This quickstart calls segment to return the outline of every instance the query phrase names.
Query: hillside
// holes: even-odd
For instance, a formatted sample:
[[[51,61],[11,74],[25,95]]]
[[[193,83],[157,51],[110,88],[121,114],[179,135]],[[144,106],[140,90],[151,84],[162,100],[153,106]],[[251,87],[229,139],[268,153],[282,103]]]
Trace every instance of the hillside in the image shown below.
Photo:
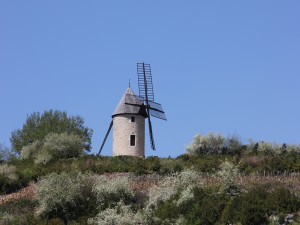
[[[290,218],[294,225],[299,222],[300,200],[299,196],[300,190],[299,174],[300,156],[296,154],[290,154],[278,156],[247,155],[241,156],[219,155],[208,155],[196,156],[184,154],[176,158],[165,158],[149,157],[145,159],[127,156],[111,157],[97,157],[89,155],[77,158],[54,160],[46,164],[37,164],[30,160],[22,160],[15,158],[7,162],[0,164],[1,195],[0,200],[0,224],[169,224],[225,224],[229,222],[235,224],[282,224],[284,220]],[[5,174],[5,170],[10,172]]]

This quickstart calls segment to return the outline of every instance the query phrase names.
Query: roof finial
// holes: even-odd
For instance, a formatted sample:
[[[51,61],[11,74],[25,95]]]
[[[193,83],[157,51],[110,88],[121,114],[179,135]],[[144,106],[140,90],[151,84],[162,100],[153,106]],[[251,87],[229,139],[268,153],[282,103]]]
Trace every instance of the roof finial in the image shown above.
[[[130,81],[130,77],[129,79],[129,88],[131,84]]]

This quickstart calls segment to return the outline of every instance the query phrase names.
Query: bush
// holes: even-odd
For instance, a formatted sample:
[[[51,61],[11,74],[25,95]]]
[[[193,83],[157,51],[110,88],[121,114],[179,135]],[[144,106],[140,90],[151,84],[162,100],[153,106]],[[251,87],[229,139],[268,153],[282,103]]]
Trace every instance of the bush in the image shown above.
[[[217,176],[221,178],[222,182],[221,191],[226,193],[232,196],[239,194],[240,192],[236,185],[236,180],[238,173],[238,167],[226,160],[227,161],[223,162],[220,166],[220,170],[217,172]]]
[[[268,221],[267,218],[268,207],[266,199],[268,194],[266,190],[261,187],[257,187],[252,189],[242,197],[241,212],[240,217],[239,219],[242,224],[249,225],[258,225],[267,224]]]
[[[195,155],[208,154],[221,154],[223,150],[224,146],[224,140],[226,139],[219,134],[217,134],[210,133],[206,136],[205,136],[201,134],[196,135],[193,140],[191,144],[186,147],[187,152],[190,154]]]
[[[16,167],[12,165],[9,165],[5,163],[6,164],[0,164],[0,194],[6,194],[14,191],[20,187],[20,185],[17,174],[16,173]]]
[[[300,208],[300,201],[298,197],[289,190],[282,187],[278,187],[270,192],[267,198],[267,203],[270,207],[270,211],[275,214],[286,213],[290,213],[298,211]]]
[[[77,135],[64,133],[59,134],[53,133],[49,133],[45,138],[45,140],[41,141],[38,140],[31,144],[22,148],[21,153],[21,159],[34,159],[35,163],[40,164],[44,164],[48,163],[51,159],[64,159],[78,157],[82,155],[84,150],[84,145],[83,141],[81,137]]]
[[[137,211],[137,212],[133,211],[131,207],[124,204],[124,203],[120,202],[113,208],[108,208],[105,210],[100,212],[95,218],[91,218],[88,220],[88,224],[98,225],[129,225],[133,224],[148,225],[149,223],[147,220],[146,216],[144,216],[141,212]]]
[[[51,219],[56,217],[62,219],[66,223],[71,220],[76,219],[83,215],[90,213],[95,209],[96,199],[96,193],[93,192],[93,181],[89,175],[85,175],[80,173],[73,173],[69,174],[64,172],[60,174],[53,173],[46,176],[39,181],[37,185],[37,199],[39,203],[39,206],[37,210],[37,214],[45,218]]]
[[[13,182],[17,180],[18,178],[18,176],[16,174],[16,167],[12,165],[9,165],[5,163],[6,164],[0,164],[0,175],[7,179],[9,180],[7,181]]]
[[[187,170],[180,173],[177,173],[165,178],[161,181],[160,181],[158,185],[153,187],[149,189],[148,197],[149,197],[147,205],[147,209],[153,209],[157,207],[168,200],[180,191],[184,191],[183,192],[182,196],[181,194],[179,200],[179,205],[194,196],[193,195],[190,189],[191,189],[196,185],[202,185],[202,182],[199,175],[195,171],[189,170]]]
[[[101,210],[114,207],[121,201],[126,205],[130,204],[134,202],[135,202],[135,195],[132,189],[130,188],[128,178],[124,177],[121,177],[109,178],[105,176],[98,176],[100,177],[95,177],[95,183],[93,191],[96,193],[97,197],[97,204],[99,209]]]

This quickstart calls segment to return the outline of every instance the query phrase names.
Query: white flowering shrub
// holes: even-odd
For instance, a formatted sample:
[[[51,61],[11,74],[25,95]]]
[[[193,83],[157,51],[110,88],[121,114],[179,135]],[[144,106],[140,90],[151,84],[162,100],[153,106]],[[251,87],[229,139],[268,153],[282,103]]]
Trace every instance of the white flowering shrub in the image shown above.
[[[280,151],[280,146],[278,144],[272,143],[261,141],[262,142],[258,142],[258,147],[257,149],[258,153],[261,153],[265,155],[270,155],[275,154],[275,153]]]
[[[43,145],[43,142],[39,141],[37,141],[33,142],[33,143],[22,148],[21,153],[21,159],[28,159],[35,158],[35,156],[41,149]]]
[[[155,187],[150,188],[148,196],[149,198],[147,205],[147,209],[149,209],[150,210],[155,208],[160,204],[170,199],[171,197],[177,193],[177,189],[178,187],[176,184],[175,178],[167,177],[169,178],[167,178],[160,182],[158,186],[153,186]]]
[[[60,218],[66,222],[72,219],[76,219],[81,215],[87,212],[90,208],[96,204],[96,193],[93,192],[93,179],[88,175],[77,173],[69,174],[64,172],[60,174],[53,173],[48,175],[44,177],[37,183],[36,188],[36,196],[39,203],[39,207],[37,209],[37,214],[43,217],[52,218]]]
[[[300,145],[292,144],[283,144],[281,148],[282,153],[284,151],[286,151],[286,153],[294,153],[292,152],[299,154],[300,152]]]
[[[192,141],[186,148],[187,153],[194,155],[209,154],[221,154],[224,147],[225,142],[225,138],[221,136],[223,135],[210,133],[206,136],[205,136],[201,134],[197,134]]]
[[[179,198],[176,203],[177,205],[178,206],[194,198],[194,195],[193,190],[194,186],[192,185],[187,186],[184,190],[181,191]]]
[[[17,174],[16,173],[16,167],[12,165],[9,165],[5,163],[4,164],[0,164],[0,176],[1,176],[6,179],[8,179],[9,182],[13,182],[17,180],[18,178]]]
[[[129,204],[135,201],[135,195],[134,191],[130,187],[128,178],[124,177],[121,177],[109,178],[105,176],[99,176],[95,178],[95,182],[94,191],[97,195],[97,199],[98,207],[101,209],[105,209],[109,207],[111,207],[110,208],[115,206],[121,201],[125,204]]]
[[[42,149],[36,153],[34,158],[34,162],[37,164],[45,164],[49,162],[49,161],[53,159],[53,156],[49,153],[50,152],[44,149]]]
[[[44,164],[48,163],[51,159],[58,159],[78,157],[84,154],[84,144],[83,140],[80,136],[73,134],[67,134],[66,132],[58,134],[56,133],[51,133],[47,135],[43,141],[36,141],[29,145],[22,148],[21,153],[21,159],[33,159],[35,163],[40,164]]]
[[[146,215],[143,215],[140,211],[134,212],[130,206],[126,205],[122,202],[120,202],[113,208],[108,208],[103,211],[102,211],[94,218],[92,218],[88,219],[88,224],[95,225],[130,225],[134,224],[145,225],[150,224],[147,219]]]
[[[70,158],[77,157],[82,155],[84,151],[84,144],[83,139],[79,136],[75,134],[69,134],[65,132],[60,134],[54,133],[48,134],[45,138],[43,147],[42,148],[43,150],[48,152],[55,158]]]
[[[221,188],[221,191],[225,191],[229,194],[231,195],[235,195],[239,193],[239,191],[237,187],[236,186],[236,179],[239,171],[238,166],[237,166],[230,162],[226,160],[220,165],[220,169],[217,173],[217,175],[220,179],[221,178],[223,184]]]
[[[189,169],[187,169],[177,174],[177,175],[179,179],[177,180],[181,183],[179,184],[185,187],[189,185],[202,185],[203,183],[200,174],[196,171]]]
[[[192,170],[186,170],[182,172],[174,174],[171,176],[167,177],[163,180],[156,186],[153,187],[149,189],[149,193],[148,195],[149,199],[147,205],[147,209],[154,209],[160,204],[168,200],[180,191],[181,191],[180,199],[178,204],[180,204],[189,199],[190,199],[193,194],[191,192],[193,187],[197,185],[201,185],[203,184],[200,178],[201,178],[198,173]]]
[[[294,144],[285,144],[285,143],[281,145],[282,144],[272,143],[263,141],[255,142],[254,140],[250,139],[249,140],[248,139],[249,143],[247,146],[247,150],[246,148],[248,154],[255,153],[253,154],[270,155],[278,155],[295,153],[298,154],[300,153],[300,145]]]

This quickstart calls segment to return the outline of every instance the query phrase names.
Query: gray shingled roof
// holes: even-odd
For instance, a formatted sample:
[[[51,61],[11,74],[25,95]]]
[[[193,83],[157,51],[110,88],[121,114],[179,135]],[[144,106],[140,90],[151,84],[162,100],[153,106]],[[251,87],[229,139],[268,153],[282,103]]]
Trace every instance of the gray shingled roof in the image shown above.
[[[144,107],[139,107],[143,105],[143,101],[142,101],[136,96],[131,88],[132,87],[128,87],[123,96],[112,115],[112,117],[117,116],[115,115],[130,114],[137,114],[147,116],[145,111]],[[129,103],[129,104],[125,104],[125,103]],[[135,104],[133,105],[129,105],[131,104]]]

